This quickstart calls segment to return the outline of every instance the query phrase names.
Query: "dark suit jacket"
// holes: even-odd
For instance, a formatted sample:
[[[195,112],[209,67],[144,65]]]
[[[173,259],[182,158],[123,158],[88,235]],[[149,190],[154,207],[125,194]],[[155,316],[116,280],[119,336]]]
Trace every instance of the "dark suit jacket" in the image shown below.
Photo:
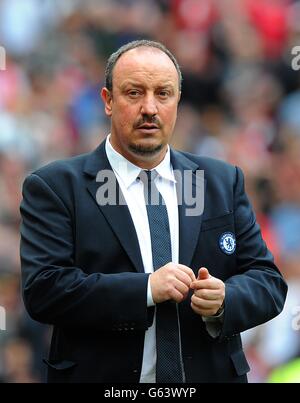
[[[148,274],[144,273],[136,232],[127,206],[99,206],[96,200],[96,194],[100,184],[96,182],[97,172],[110,168],[103,142],[94,152],[64,161],[58,161],[38,170],[26,179],[23,189],[21,239],[21,250],[23,297],[29,314],[37,321],[54,325],[50,354],[46,363],[48,367],[48,381],[53,382],[139,382],[142,362],[145,331],[151,323],[151,315],[146,303]],[[241,170],[223,162],[171,150],[171,161],[175,170],[205,170],[205,212],[197,217],[185,215],[185,204],[179,207],[179,262],[193,268],[196,276],[201,265],[207,267],[212,275],[226,282],[225,315],[220,337],[214,339],[208,333],[201,317],[195,314],[190,307],[190,297],[179,305],[183,361],[187,382],[246,382],[249,368],[243,352],[239,333],[275,317],[283,308],[287,288],[264,242],[244,190],[244,182]],[[219,246],[219,238],[227,231],[234,233],[237,241],[236,251],[230,255],[223,252]]]

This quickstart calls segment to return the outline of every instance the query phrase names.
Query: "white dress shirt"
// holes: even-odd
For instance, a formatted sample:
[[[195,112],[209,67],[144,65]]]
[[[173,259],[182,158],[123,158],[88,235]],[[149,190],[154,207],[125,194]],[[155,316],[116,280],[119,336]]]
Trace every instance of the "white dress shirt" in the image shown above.
[[[122,192],[129,209],[135,228],[140,248],[145,273],[153,273],[153,268],[151,238],[145,201],[142,181],[136,179],[141,172],[141,168],[133,164],[114,149],[109,141],[110,135],[106,138],[106,153],[110,164],[115,174]],[[155,179],[155,183],[165,202],[167,209],[169,221],[172,252],[172,263],[178,263],[179,259],[179,226],[176,181],[170,159],[170,149],[168,148],[165,157],[161,163],[154,168],[158,174]],[[155,383],[156,349],[155,314],[153,324],[145,333],[144,349],[140,383]],[[224,309],[218,316],[202,317],[207,331],[211,337],[216,338],[220,333],[224,315]],[[147,298],[147,307],[154,306],[150,284],[148,279]]]
[[[145,273],[153,273],[153,268],[151,238],[146,207],[144,198],[143,185],[142,181],[136,180],[141,171],[141,168],[131,163],[113,148],[109,140],[110,134],[106,140],[106,153],[110,164],[115,174],[124,197],[129,209],[135,228],[140,248]],[[179,245],[179,232],[178,209],[176,187],[176,182],[170,160],[170,152],[169,147],[164,159],[155,169],[158,174],[155,179],[155,183],[165,202],[168,214],[170,229],[172,253],[172,262],[178,263]],[[155,383],[156,349],[155,314],[153,324],[145,333],[145,339],[140,383]],[[155,305],[153,301],[151,292],[150,281],[148,281],[147,303],[148,307]]]

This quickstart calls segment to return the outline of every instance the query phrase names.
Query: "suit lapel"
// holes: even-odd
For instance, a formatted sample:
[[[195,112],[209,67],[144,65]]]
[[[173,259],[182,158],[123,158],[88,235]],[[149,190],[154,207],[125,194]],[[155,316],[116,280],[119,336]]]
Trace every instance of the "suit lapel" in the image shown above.
[[[87,177],[87,188],[92,197],[114,232],[120,243],[128,255],[137,271],[144,272],[143,264],[137,236],[131,216],[127,205],[123,201],[121,205],[115,205],[99,203],[99,190],[101,183],[97,181],[97,176],[99,172],[104,172],[112,178],[114,182],[112,185],[116,190],[116,194],[119,195],[124,200],[121,190],[107,158],[105,150],[105,140],[94,152],[89,155],[84,168],[84,172]]]
[[[200,198],[204,200],[206,184],[206,180],[204,178],[197,175],[198,165],[179,152],[171,149],[171,161],[177,181],[176,187],[177,191],[179,220],[179,263],[190,266],[198,240],[201,227],[203,213],[201,210],[200,214],[191,215],[194,206],[190,204],[189,195],[185,194],[185,191],[189,193],[192,188],[193,195],[197,195],[198,203]]]
[[[118,205],[102,204],[97,202],[97,193],[101,184],[96,180],[99,172],[104,171],[113,173],[105,152],[105,140],[96,150],[89,155],[85,164],[84,171],[87,177],[87,188],[92,197],[114,232],[138,272],[144,272],[143,264],[137,236],[127,204]],[[197,243],[201,226],[202,218],[202,214],[192,215],[186,214],[193,208],[184,195],[184,189],[193,189],[193,194],[204,198],[206,180],[198,179],[196,173],[199,166],[179,152],[171,149],[171,161],[177,181],[176,185],[178,201],[181,201],[178,207],[179,219],[179,263],[189,266],[191,262]],[[116,193],[123,197],[117,181],[114,174],[116,189]]]

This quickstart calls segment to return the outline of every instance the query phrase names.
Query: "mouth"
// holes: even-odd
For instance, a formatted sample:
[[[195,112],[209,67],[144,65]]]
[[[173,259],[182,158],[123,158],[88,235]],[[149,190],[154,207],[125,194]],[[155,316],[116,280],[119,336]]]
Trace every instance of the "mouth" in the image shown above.
[[[153,133],[159,130],[159,127],[157,125],[153,124],[144,124],[137,127],[138,130],[143,132],[146,133]]]

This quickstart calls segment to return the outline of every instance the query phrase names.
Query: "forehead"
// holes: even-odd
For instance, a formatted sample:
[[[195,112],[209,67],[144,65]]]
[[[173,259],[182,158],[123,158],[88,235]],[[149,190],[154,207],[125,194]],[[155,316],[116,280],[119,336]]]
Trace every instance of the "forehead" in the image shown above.
[[[116,85],[120,85],[128,80],[133,81],[135,80],[142,83],[161,81],[170,81],[178,84],[179,79],[177,70],[171,59],[164,52],[159,49],[155,48],[140,47],[138,48],[132,49],[123,54],[119,59],[116,64],[113,71],[113,83]]]

